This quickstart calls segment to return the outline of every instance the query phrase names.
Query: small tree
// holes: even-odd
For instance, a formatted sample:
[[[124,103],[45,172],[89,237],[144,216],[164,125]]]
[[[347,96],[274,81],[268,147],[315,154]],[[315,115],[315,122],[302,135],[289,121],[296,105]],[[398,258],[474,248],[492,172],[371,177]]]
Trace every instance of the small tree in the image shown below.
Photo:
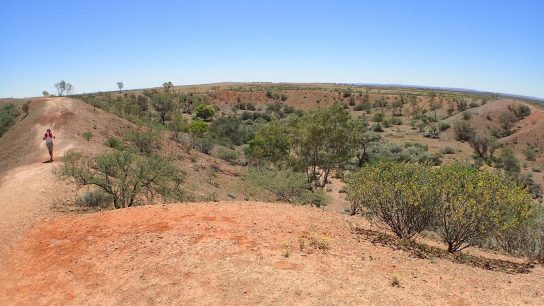
[[[168,116],[173,109],[174,109],[174,105],[172,100],[170,96],[166,94],[156,94],[151,97],[151,102],[156,112],[158,113],[160,122],[164,125]]]
[[[169,81],[170,82],[166,82],[162,84],[163,88],[164,88],[165,92],[169,93],[170,89],[173,87],[173,83]]]
[[[480,134],[476,134],[469,138],[469,143],[473,150],[475,154],[479,157],[486,159],[487,157],[488,150],[490,149],[490,140],[486,135]]]
[[[183,173],[167,160],[156,156],[142,157],[126,150],[104,153],[91,157],[84,157],[79,153],[72,151],[67,152],[64,156],[64,164],[59,174],[64,178],[71,180],[79,187],[88,186],[95,186],[112,197],[115,208],[124,208],[153,201],[155,197],[159,195],[165,198],[179,199],[181,194],[179,186],[183,180]]]
[[[120,93],[121,93],[124,86],[123,82],[116,82],[116,84],[118,88]]]
[[[65,92],[68,96],[69,95],[72,93],[73,88],[72,84],[69,83],[63,80],[62,80],[54,85],[57,90],[58,96],[63,96]]]
[[[72,94],[73,88],[72,84],[68,83],[66,83],[66,93],[67,95],[71,95]]]
[[[66,85],[67,83],[63,80],[54,85],[57,90],[58,96],[63,96],[63,95],[66,90]]]
[[[45,90],[43,92],[42,90],[42,94],[45,98],[46,97],[50,96],[49,92]]]

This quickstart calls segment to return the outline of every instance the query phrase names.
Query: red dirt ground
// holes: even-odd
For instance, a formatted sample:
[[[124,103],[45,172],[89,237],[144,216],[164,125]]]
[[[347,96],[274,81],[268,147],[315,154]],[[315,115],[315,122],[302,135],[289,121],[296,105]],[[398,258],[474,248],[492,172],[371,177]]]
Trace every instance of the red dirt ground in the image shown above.
[[[374,244],[363,236],[357,236],[352,229],[354,224],[370,228],[360,217],[349,217],[316,209],[280,204],[238,202],[228,203],[175,204],[164,206],[149,206],[83,215],[67,215],[54,218],[39,225],[14,249],[6,266],[0,273],[0,305],[53,304],[87,305],[150,304],[220,304],[225,305],[284,304],[389,304],[514,305],[544,303],[544,268],[535,266],[528,274],[512,274],[473,267],[443,259],[417,259],[408,252]],[[310,238],[304,238],[305,246],[301,252],[299,238],[316,237],[329,250],[320,250],[310,244]],[[394,277],[400,281],[400,287],[390,285]]]

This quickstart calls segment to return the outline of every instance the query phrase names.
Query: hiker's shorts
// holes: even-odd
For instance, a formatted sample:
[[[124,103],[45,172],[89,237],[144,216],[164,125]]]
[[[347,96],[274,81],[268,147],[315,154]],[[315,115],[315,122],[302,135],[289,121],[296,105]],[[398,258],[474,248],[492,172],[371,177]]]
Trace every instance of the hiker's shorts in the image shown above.
[[[51,142],[47,143],[46,144],[46,145],[48,149],[49,152],[52,152],[53,150],[53,143]]]

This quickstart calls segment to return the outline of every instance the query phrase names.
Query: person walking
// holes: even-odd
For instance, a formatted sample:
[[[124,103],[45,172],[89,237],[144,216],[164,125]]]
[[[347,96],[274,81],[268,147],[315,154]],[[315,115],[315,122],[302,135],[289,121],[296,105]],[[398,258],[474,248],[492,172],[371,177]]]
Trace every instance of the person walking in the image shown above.
[[[50,128],[48,128],[43,138],[43,140],[45,140],[47,148],[49,152],[50,158],[50,162],[53,162],[53,138],[55,138],[52,133]]]

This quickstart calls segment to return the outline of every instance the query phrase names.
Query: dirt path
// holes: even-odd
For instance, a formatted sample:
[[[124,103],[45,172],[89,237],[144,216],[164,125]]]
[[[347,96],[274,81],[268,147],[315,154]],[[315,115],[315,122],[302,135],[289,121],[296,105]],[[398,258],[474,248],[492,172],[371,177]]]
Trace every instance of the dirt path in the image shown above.
[[[89,120],[85,114],[89,112],[79,103],[76,108],[73,100],[66,98],[56,98],[54,99],[38,99],[31,102],[29,115],[19,120],[0,140],[0,262],[4,258],[11,246],[19,239],[39,220],[55,215],[51,208],[52,204],[60,198],[71,196],[67,192],[68,188],[54,175],[53,170],[61,164],[61,159],[64,152],[73,148],[84,149],[88,148],[78,135],[78,130],[74,126],[80,124],[86,126],[85,122]],[[45,145],[42,139],[47,127],[51,127],[56,137],[54,144],[54,163],[45,163],[49,158]]]

